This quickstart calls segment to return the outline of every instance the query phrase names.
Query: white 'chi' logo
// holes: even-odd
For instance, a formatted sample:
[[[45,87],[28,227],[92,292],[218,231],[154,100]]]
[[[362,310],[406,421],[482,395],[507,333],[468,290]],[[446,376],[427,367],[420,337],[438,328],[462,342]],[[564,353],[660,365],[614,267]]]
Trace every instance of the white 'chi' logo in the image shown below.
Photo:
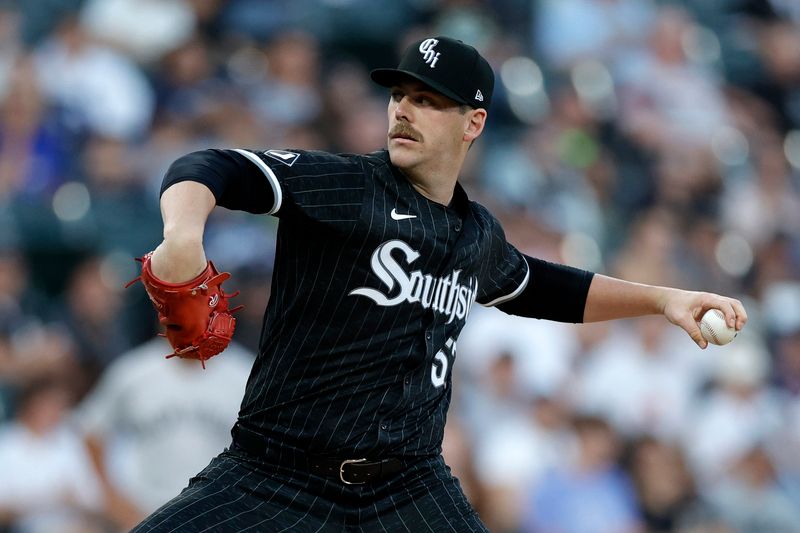
[[[420,44],[419,49],[420,53],[422,53],[426,64],[429,64],[430,68],[435,68],[436,63],[440,55],[440,52],[435,52],[434,47],[438,44],[439,40],[432,38],[430,38],[425,40]]]

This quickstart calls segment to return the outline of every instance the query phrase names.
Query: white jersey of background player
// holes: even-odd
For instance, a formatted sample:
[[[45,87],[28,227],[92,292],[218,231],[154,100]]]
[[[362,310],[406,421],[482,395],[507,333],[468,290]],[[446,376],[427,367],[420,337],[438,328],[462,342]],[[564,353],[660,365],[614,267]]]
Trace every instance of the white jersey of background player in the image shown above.
[[[185,486],[186,480],[207,465],[210,460],[230,444],[231,421],[236,419],[254,356],[233,342],[225,352],[225,357],[215,358],[204,371],[197,361],[178,359],[164,361],[164,356],[172,351],[165,339],[158,337],[120,356],[103,374],[98,384],[79,407],[76,417],[87,434],[103,441],[106,454],[105,468],[112,484],[143,513],[148,514],[170,499]]]

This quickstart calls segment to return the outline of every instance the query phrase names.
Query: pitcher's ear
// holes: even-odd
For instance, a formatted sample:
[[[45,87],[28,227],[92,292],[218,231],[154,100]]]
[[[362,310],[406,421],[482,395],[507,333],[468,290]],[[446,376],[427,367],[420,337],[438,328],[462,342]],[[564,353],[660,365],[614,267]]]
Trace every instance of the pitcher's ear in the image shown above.
[[[486,110],[481,108],[473,109],[468,112],[468,118],[464,132],[463,140],[467,142],[472,142],[481,134],[484,128],[487,116]]]

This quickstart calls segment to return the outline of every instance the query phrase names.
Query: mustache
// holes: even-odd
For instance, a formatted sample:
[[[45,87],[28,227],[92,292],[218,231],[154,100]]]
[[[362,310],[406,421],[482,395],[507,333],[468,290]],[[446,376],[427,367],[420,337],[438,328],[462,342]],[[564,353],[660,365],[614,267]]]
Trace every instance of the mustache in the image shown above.
[[[422,142],[423,138],[422,134],[418,132],[406,122],[398,122],[395,126],[390,129],[388,136],[389,138],[400,137],[406,137],[418,142]]]

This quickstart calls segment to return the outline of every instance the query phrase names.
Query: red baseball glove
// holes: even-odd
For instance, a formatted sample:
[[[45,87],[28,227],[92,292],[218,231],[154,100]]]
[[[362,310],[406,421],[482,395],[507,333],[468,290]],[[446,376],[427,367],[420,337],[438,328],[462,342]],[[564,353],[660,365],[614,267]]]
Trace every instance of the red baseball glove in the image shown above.
[[[141,275],[127,284],[126,288],[137,281],[141,280],[159,316],[159,322],[166,327],[166,337],[175,351],[166,358],[176,357],[198,359],[205,369],[205,361],[223,351],[229,343],[233,334],[236,321],[232,314],[244,306],[228,309],[228,299],[237,295],[238,291],[232,294],[225,294],[220,284],[231,277],[227,272],[219,273],[210,260],[204,271],[194,279],[181,283],[171,283],[163,281],[153,275],[151,267],[152,252],[137,260],[142,263]]]

